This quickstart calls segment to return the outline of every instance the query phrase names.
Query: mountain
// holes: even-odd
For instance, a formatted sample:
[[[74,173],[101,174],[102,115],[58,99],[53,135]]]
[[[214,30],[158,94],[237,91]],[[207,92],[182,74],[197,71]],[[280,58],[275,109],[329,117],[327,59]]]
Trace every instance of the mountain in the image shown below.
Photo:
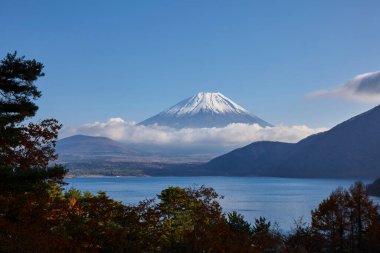
[[[269,123],[251,114],[245,109],[234,102],[219,92],[214,93],[208,92],[201,92],[193,96],[178,103],[167,110],[160,113],[139,123],[141,125],[155,125],[168,126],[174,128],[200,128],[223,127],[232,123],[237,123],[258,124],[263,127],[272,125]]]
[[[103,158],[110,157],[120,157],[133,156],[137,155],[137,152],[129,148],[124,144],[105,137],[98,137],[82,135],[75,135],[66,138],[60,139],[57,143],[56,150],[59,155],[60,160],[66,161],[68,160],[75,159],[94,158],[92,159],[103,157]]]
[[[163,168],[176,168],[178,164],[187,168],[191,168],[197,164],[210,160],[214,155],[207,153],[206,150],[199,150],[190,152],[186,150],[178,149],[173,150],[151,145],[137,145],[127,144],[104,137],[100,137],[81,135],[76,135],[58,140],[56,148],[59,163],[64,164],[69,171],[69,175],[88,175],[125,176],[160,175]]]
[[[167,164],[190,163],[203,163],[218,155],[225,153],[222,148],[219,150],[211,150],[206,148],[198,147],[189,148],[183,147],[164,147],[159,145],[137,144],[127,144],[104,137],[100,137],[81,135],[76,135],[58,140],[56,148],[57,153],[59,156],[59,162],[66,163],[84,163],[103,162],[146,163],[163,163]]]
[[[206,164],[200,167],[202,175],[203,174],[233,176],[256,176],[271,175],[271,171],[277,166],[277,161],[282,159],[284,155],[290,151],[295,144],[287,143],[264,141],[260,141],[232,151],[226,154],[213,159]]]
[[[380,105],[370,110],[346,121],[325,132],[310,136],[294,144],[275,142],[257,142],[231,152],[216,158],[199,168],[203,174],[222,175],[245,175],[268,176],[291,177],[339,178],[375,178],[380,177]]]
[[[367,187],[367,191],[369,195],[374,196],[380,197],[380,178],[376,179],[372,184],[368,184]]]

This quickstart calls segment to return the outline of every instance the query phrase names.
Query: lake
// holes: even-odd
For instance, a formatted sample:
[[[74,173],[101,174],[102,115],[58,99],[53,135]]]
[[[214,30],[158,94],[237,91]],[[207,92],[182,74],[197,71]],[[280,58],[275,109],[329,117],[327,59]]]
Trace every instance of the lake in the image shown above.
[[[292,227],[294,220],[303,217],[304,221],[310,222],[310,211],[318,206],[321,201],[329,196],[329,194],[339,186],[346,188],[353,184],[355,180],[327,179],[306,179],[259,177],[93,177],[89,178],[76,178],[64,179],[69,184],[66,188],[74,187],[82,191],[88,191],[95,193],[98,191],[104,191],[113,198],[126,204],[135,204],[144,199],[155,197],[162,190],[170,186],[190,187],[203,185],[214,188],[218,194],[225,196],[220,202],[225,212],[230,212],[234,210],[244,215],[247,221],[253,223],[255,218],[262,216],[273,222],[277,222],[283,230],[287,231]],[[380,198],[372,198],[376,203],[380,203]],[[364,181],[364,183],[370,183],[370,181]]]

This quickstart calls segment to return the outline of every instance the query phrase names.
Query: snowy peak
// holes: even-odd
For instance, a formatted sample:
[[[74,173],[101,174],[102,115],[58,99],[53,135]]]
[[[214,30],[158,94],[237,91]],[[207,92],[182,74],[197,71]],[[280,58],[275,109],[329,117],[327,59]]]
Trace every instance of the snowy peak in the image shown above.
[[[222,94],[218,92],[200,92],[195,95],[187,99],[180,102],[169,109],[165,113],[179,116],[187,114],[196,114],[200,112],[210,112],[218,114],[229,113],[248,113],[248,111],[242,107],[235,103],[230,99]]]
[[[201,128],[224,127],[233,123],[257,124],[263,127],[272,126],[269,123],[251,114],[245,109],[237,104],[227,97],[218,92],[200,92],[193,96],[180,102],[166,110],[138,124],[143,125],[153,125],[168,126],[174,128]]]

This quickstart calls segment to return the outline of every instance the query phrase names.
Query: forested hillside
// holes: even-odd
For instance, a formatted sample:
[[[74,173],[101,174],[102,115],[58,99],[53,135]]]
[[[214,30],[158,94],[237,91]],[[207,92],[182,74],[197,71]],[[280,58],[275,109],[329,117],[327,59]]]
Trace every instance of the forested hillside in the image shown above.
[[[346,121],[325,132],[310,136],[302,140],[295,144],[276,142],[256,142],[216,158],[199,168],[199,171],[207,175],[244,175],[290,177],[319,178],[350,178],[359,179],[370,178],[374,179],[380,177],[380,105],[370,110]]]

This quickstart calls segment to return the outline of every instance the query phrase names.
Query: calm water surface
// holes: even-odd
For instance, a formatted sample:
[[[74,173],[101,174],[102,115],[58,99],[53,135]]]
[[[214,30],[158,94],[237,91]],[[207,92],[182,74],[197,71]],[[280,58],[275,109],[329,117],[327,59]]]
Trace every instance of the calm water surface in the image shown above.
[[[310,221],[310,211],[313,209],[334,190],[340,186],[347,188],[355,182],[353,180],[319,179],[297,179],[281,178],[259,177],[118,177],[99,177],[95,178],[73,178],[64,180],[69,184],[67,188],[74,187],[82,191],[88,191],[95,193],[98,191],[105,191],[109,196],[126,204],[135,204],[144,199],[155,197],[162,190],[170,186],[188,187],[205,185],[214,188],[218,194],[225,196],[220,202],[225,212],[229,212],[235,210],[245,216],[246,220],[252,223],[254,219],[260,216],[264,216],[273,222],[277,222],[283,230],[288,230],[292,227],[294,220],[301,217],[308,222]],[[380,198],[373,198],[375,202],[380,203]],[[367,184],[371,181],[363,181]]]

